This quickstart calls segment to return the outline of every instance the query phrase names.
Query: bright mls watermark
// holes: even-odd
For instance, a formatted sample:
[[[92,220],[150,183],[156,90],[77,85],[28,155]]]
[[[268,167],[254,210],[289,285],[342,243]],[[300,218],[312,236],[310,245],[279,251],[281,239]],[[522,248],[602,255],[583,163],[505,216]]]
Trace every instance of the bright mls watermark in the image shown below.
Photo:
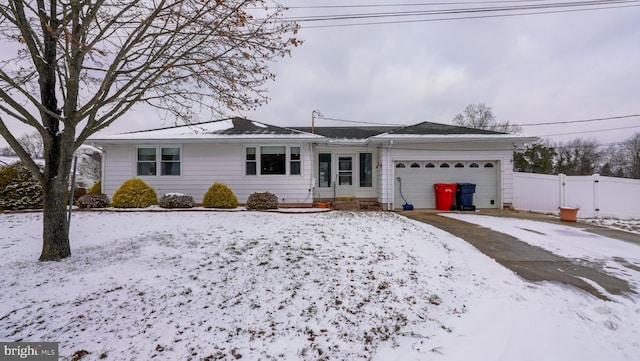
[[[58,361],[59,343],[55,342],[0,342],[0,361],[26,360],[49,361]]]

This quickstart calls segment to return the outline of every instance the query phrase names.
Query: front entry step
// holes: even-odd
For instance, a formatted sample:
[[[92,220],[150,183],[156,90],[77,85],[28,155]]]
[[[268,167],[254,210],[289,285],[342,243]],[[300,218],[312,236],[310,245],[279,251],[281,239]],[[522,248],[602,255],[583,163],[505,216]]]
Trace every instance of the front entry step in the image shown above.
[[[337,210],[343,210],[354,211],[359,210],[361,209],[360,204],[360,202],[353,200],[340,200],[336,199],[336,201],[334,205],[334,209]]]

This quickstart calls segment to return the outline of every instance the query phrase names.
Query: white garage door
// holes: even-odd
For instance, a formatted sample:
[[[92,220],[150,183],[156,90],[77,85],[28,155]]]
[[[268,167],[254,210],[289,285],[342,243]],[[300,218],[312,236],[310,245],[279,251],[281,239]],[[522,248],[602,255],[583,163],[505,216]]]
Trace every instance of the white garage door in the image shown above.
[[[497,161],[396,161],[395,166],[395,187],[394,208],[401,208],[404,203],[400,193],[400,182],[402,194],[409,204],[413,204],[415,208],[436,209],[436,199],[433,184],[438,183],[469,183],[476,184],[475,194],[473,196],[473,204],[478,208],[496,208],[499,204],[499,165]]]

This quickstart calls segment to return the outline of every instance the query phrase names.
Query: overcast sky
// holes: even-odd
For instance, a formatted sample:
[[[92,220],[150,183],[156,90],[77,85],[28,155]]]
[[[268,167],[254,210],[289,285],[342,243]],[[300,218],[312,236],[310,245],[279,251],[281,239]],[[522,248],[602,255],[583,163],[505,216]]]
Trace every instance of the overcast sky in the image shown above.
[[[277,75],[276,81],[268,84],[271,101],[256,111],[238,114],[254,120],[281,126],[310,126],[312,110],[318,109],[325,117],[388,124],[413,124],[424,121],[450,123],[453,117],[471,103],[483,103],[491,107],[498,120],[521,124],[563,122],[640,114],[640,6],[613,9],[536,15],[343,27],[309,28],[318,25],[347,24],[345,21],[334,22],[300,23],[303,27],[299,35],[305,44],[293,50],[292,56],[272,65],[272,69]],[[596,137],[602,144],[619,142],[640,130],[640,116],[593,122],[523,127],[522,135],[533,136],[572,133],[548,138],[554,141]],[[158,120],[156,113],[139,111],[129,114],[105,132],[110,134],[171,124]],[[432,10],[436,7],[413,7],[380,8],[290,9],[287,15],[297,17],[309,15],[418,10]],[[359,1],[281,0],[284,5],[297,6],[401,3],[393,0],[373,0]],[[459,3],[436,8],[445,9],[494,6],[513,2]],[[316,126],[359,125],[316,118]],[[373,18],[366,21],[424,20],[430,18]],[[558,2],[542,0],[515,4],[547,4]],[[595,130],[599,132],[576,133]],[[614,131],[610,128],[626,128]]]

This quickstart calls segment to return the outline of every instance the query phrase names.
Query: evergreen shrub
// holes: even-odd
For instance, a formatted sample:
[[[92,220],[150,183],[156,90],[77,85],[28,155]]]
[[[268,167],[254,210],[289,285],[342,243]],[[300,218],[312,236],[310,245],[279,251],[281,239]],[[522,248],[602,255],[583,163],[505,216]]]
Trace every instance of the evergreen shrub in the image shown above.
[[[86,194],[78,198],[76,205],[80,208],[105,208],[109,206],[110,202],[109,197],[105,194],[100,193],[98,194]]]
[[[246,204],[246,208],[255,210],[276,209],[278,208],[278,198],[275,194],[268,192],[257,192],[250,195],[247,200]]]
[[[234,208],[238,207],[239,204],[237,198],[231,189],[226,185],[222,183],[215,182],[209,189],[206,193],[203,200],[203,206],[207,208],[223,208],[227,209]]]
[[[0,167],[0,210],[12,210],[35,209],[41,209],[43,206],[43,199],[42,188],[39,182],[21,162],[17,162],[8,166]]]
[[[118,190],[114,193],[112,201],[112,207],[121,208],[145,208],[158,203],[155,190],[139,178],[135,178],[125,181]]]
[[[160,198],[158,203],[160,207],[165,208],[194,208],[195,204],[193,197],[185,194],[177,193],[168,193],[170,194],[165,194]]]
[[[102,193],[101,186],[101,180],[98,180],[87,192],[87,194],[98,194]]]

